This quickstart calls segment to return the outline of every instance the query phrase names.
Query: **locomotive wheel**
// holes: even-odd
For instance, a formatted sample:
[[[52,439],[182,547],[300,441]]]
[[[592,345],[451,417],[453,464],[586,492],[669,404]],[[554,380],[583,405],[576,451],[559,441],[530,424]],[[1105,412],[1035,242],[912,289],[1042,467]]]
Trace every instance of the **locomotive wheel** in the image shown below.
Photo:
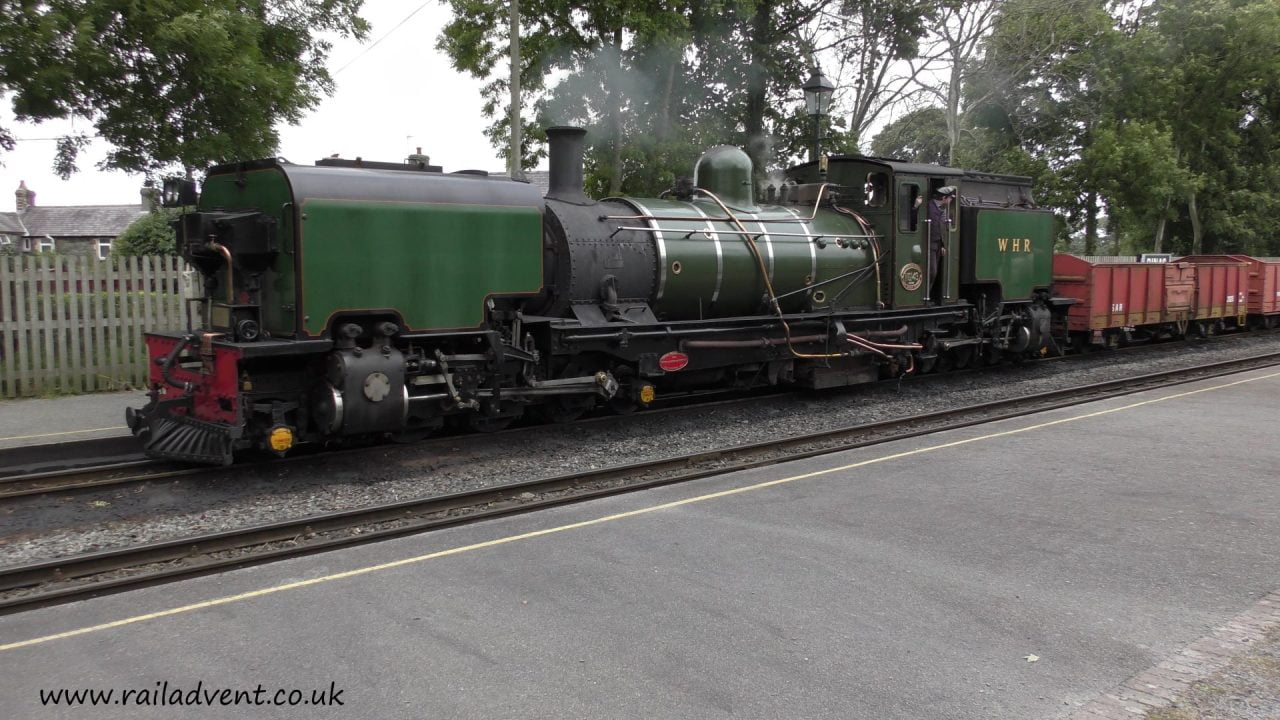
[[[505,429],[511,425],[517,418],[517,416],[512,416],[490,417],[478,414],[467,415],[466,424],[473,431],[481,433],[488,433],[497,432]]]
[[[956,369],[965,369],[972,363],[975,355],[974,346],[970,345],[966,345],[955,348],[951,354],[953,364]]]
[[[622,397],[616,396],[609,400],[607,404],[611,412],[618,415],[629,415],[637,411],[640,407],[638,403],[629,397]]]
[[[940,352],[936,338],[930,335],[922,343],[923,349],[917,357],[917,367],[916,372],[919,374],[927,374],[935,371],[938,365]]]
[[[558,424],[574,422],[596,406],[596,396],[560,395],[547,398],[546,402],[531,409],[535,415],[548,422]],[[570,362],[557,376],[562,378],[577,377],[588,374],[586,369],[580,360],[576,359]]]
[[[572,422],[580,418],[595,405],[595,397],[582,398],[570,396],[552,397],[545,403],[534,409],[537,415],[548,422],[559,424]]]
[[[506,415],[492,416],[481,413],[472,413],[465,416],[465,422],[467,427],[476,432],[485,433],[497,432],[505,429],[523,415],[523,406],[522,405],[508,406]]]
[[[389,439],[393,442],[399,444],[411,444],[422,441],[431,435],[436,428],[418,428],[406,430],[396,433],[390,434]]]

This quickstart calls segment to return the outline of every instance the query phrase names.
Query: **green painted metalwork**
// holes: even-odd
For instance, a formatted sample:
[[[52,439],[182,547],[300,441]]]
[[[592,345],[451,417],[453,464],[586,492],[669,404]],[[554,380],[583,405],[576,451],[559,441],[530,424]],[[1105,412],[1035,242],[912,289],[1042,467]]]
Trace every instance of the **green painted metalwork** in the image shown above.
[[[751,212],[757,209],[754,199],[753,166],[749,156],[739,148],[731,145],[721,145],[710,149],[701,156],[695,165],[694,174],[694,184],[715,194],[726,204],[735,209]]]
[[[659,221],[664,268],[660,270],[660,294],[653,306],[658,315],[671,319],[742,316],[769,312],[766,286],[747,237],[714,202],[702,198],[692,203],[669,200],[642,199],[635,201],[651,214],[667,218]],[[854,220],[823,209],[810,220],[807,209],[767,205],[754,213],[734,211],[764,263],[784,312],[874,307],[876,300],[876,280],[869,247],[841,247],[835,235],[860,235],[862,231]],[[860,270],[865,272],[830,282],[824,282]]]
[[[294,264],[294,219],[291,190],[283,173],[277,167],[232,174],[210,175],[203,185],[199,205],[199,210],[257,210],[275,218],[280,249],[269,274],[270,283],[264,287],[261,307],[263,328],[269,334],[276,337],[292,337],[297,331],[297,315]],[[218,273],[219,283],[225,282],[225,273],[221,269]]]
[[[411,331],[474,328],[483,324],[487,297],[533,294],[542,288],[542,217],[534,208],[475,205],[360,202],[322,199],[305,200],[300,234],[304,328],[311,335],[321,334],[336,313],[397,310]]]
[[[1035,290],[1046,287],[1051,283],[1053,255],[1053,214],[1045,211],[979,209],[976,230],[975,279],[979,282],[998,282],[1002,288],[1002,295],[1005,301],[1030,298]]]

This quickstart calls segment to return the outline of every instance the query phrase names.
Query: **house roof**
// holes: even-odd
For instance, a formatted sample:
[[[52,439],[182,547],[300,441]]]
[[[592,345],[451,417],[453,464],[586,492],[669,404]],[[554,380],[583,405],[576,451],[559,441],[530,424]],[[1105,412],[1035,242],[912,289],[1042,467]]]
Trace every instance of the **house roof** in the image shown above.
[[[37,237],[47,236],[58,237],[116,237],[135,220],[147,212],[147,208],[139,204],[132,205],[54,206],[43,206],[31,207],[20,213],[21,225],[25,226],[25,235]],[[11,217],[19,214],[5,214]],[[0,224],[5,222],[0,218]]]
[[[9,234],[26,235],[25,229],[15,213],[0,213],[0,233]]]

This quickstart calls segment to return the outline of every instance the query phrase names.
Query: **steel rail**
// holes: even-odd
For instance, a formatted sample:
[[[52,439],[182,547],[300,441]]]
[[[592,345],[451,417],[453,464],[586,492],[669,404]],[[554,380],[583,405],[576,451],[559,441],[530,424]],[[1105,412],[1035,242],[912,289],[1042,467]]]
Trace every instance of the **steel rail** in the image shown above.
[[[0,568],[0,590],[10,593],[0,601],[1,614],[302,555],[617,494],[668,485],[1023,416],[1126,395],[1280,365],[1280,352],[1142,375],[1015,398],[602,469],[282,521],[271,524]]]
[[[0,503],[37,495],[99,490],[157,480],[213,473],[226,468],[189,465],[140,457],[120,461],[96,462],[89,460],[62,469],[23,473],[20,468],[4,467],[5,452],[41,450],[46,455],[81,457],[83,453],[74,449],[81,444],[97,446],[103,439],[67,443],[0,449]],[[746,389],[703,391],[662,398],[659,402],[672,404],[644,410],[645,416],[668,412],[689,411],[756,401],[792,390],[785,388],[755,388]],[[494,432],[439,436],[422,440],[414,445],[426,451],[435,444],[476,441],[491,437],[505,437],[536,431],[545,425],[528,425]],[[978,364],[971,367],[940,372],[908,375],[878,381],[867,386],[944,381],[967,374],[992,372],[993,368]],[[1081,353],[1037,359],[1031,362],[1074,361],[1086,362],[1120,354],[1155,351],[1171,343],[1147,343],[1096,353]],[[330,449],[262,461],[273,463],[314,461],[319,456],[329,457],[371,451],[387,445],[374,445],[340,449]],[[578,425],[624,421],[614,415],[591,415],[566,425]],[[1212,338],[1209,342],[1258,337],[1252,333],[1239,333]],[[125,440],[132,444],[132,437],[109,438],[114,441]],[[253,466],[251,462],[236,466],[241,468]]]

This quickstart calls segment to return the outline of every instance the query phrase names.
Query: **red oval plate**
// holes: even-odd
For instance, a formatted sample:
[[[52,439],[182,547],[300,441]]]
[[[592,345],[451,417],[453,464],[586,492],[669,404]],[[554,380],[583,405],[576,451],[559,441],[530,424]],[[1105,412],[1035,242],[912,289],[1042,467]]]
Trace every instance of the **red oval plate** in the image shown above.
[[[673,351],[665,354],[659,358],[658,364],[661,369],[667,372],[674,372],[685,368],[689,362],[689,358],[686,354],[677,351]]]

